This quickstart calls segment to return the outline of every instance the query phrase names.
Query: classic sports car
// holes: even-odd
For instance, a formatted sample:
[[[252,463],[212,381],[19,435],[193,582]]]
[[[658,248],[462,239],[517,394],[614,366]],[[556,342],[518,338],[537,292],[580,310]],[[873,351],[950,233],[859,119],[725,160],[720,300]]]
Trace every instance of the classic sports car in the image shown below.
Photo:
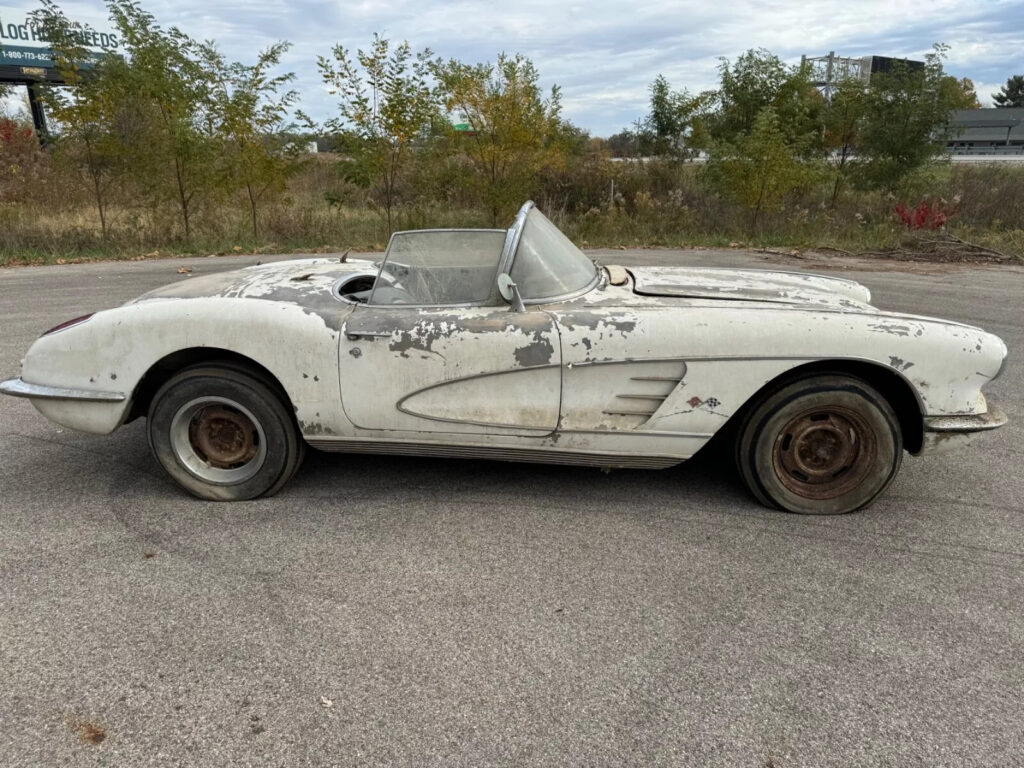
[[[60,324],[33,343],[23,363],[22,377],[0,383],[3,393],[30,398],[40,413],[67,427],[103,435],[143,415],[154,457],[181,486],[203,499],[238,500],[274,494],[297,472],[307,444],[322,450],[483,458],[614,467],[665,468],[691,457],[729,423],[740,474],[755,497],[767,505],[802,513],[843,513],[866,506],[884,490],[899,469],[904,449],[916,455],[958,443],[971,433],[1001,426],[1006,417],[988,403],[980,388],[1000,374],[1007,350],[1000,338],[968,325],[877,310],[866,287],[852,281],[800,273],[722,269],[600,267],[588,258],[529,202],[508,230],[426,230],[395,233],[380,263],[332,258],[280,262],[184,280],[120,306]]]

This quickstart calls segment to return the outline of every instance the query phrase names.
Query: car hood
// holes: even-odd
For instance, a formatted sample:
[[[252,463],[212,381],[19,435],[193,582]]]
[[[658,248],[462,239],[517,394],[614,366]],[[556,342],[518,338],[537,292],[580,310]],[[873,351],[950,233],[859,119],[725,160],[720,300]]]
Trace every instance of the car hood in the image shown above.
[[[849,280],[794,272],[713,268],[667,267],[627,267],[634,280],[633,289],[637,295],[778,303],[794,305],[835,306],[850,309],[862,309],[870,306],[871,295],[869,289],[859,283]]]

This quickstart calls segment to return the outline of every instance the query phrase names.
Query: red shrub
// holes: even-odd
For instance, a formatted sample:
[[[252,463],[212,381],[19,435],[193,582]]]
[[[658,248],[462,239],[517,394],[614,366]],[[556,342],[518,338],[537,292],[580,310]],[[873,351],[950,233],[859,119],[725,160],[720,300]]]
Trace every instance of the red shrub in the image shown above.
[[[935,230],[943,228],[949,219],[949,214],[941,210],[937,202],[930,204],[923,200],[914,208],[909,210],[905,205],[900,204],[895,207],[895,212],[904,225],[911,229],[928,229]]]
[[[20,145],[27,141],[32,140],[33,134],[32,129],[25,127],[14,121],[7,118],[0,118],[0,146],[13,144]]]

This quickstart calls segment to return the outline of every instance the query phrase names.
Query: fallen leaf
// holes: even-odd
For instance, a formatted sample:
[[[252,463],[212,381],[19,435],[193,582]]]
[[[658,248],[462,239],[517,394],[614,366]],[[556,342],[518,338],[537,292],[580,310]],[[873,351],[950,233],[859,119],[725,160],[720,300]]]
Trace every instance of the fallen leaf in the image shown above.
[[[321,705],[325,708],[329,708],[333,706],[333,701],[321,695],[320,700]]]
[[[77,728],[80,739],[85,742],[94,745],[100,745],[107,737],[106,730],[101,726],[87,721],[77,722]]]

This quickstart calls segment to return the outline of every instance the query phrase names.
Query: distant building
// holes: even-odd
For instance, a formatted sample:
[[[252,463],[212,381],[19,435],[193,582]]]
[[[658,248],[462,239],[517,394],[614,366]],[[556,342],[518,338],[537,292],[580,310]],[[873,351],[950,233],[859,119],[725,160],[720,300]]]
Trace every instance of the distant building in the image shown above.
[[[946,147],[955,155],[1024,155],[1024,108],[981,108],[983,109],[957,110],[951,114],[951,123],[954,132]]]

